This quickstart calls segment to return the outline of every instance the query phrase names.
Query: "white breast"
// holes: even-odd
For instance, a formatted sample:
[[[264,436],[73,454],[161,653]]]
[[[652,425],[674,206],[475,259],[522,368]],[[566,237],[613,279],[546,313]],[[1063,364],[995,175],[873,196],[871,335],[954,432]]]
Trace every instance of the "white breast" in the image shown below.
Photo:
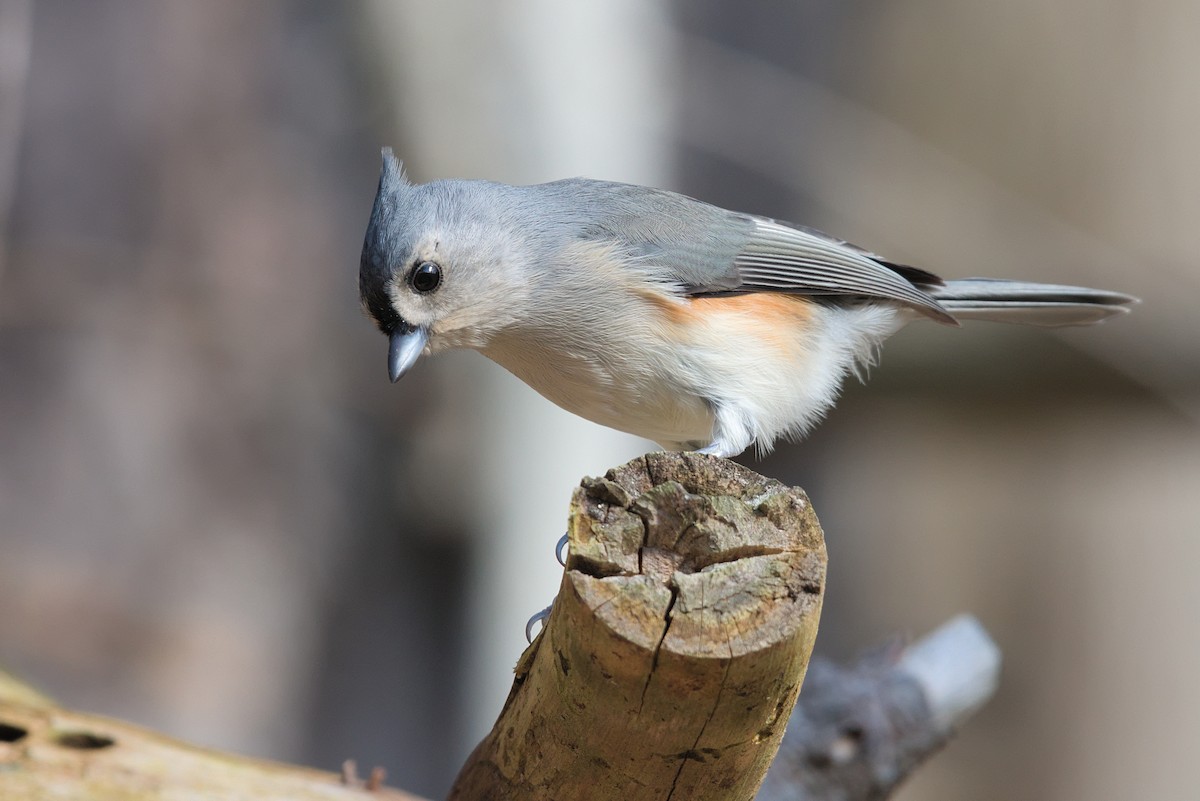
[[[905,321],[893,305],[869,305],[843,308],[807,303],[776,295],[669,301],[679,308],[663,308],[662,298],[647,299],[643,290],[637,298],[627,295],[607,306],[633,312],[618,316],[602,309],[597,314],[581,313],[538,331],[514,331],[498,338],[482,351],[557,405],[597,423],[645,437],[671,449],[694,449],[712,442],[718,408],[729,412],[746,425],[745,447],[752,438],[765,452],[779,436],[799,437],[831,407],[847,374],[870,360],[877,345]]]

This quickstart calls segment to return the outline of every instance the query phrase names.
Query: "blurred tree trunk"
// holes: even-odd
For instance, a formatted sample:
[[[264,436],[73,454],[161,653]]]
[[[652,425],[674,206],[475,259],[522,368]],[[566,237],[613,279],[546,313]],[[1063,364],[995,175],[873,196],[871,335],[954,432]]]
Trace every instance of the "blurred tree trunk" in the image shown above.
[[[404,754],[419,784],[432,788],[452,770],[432,720],[441,704],[418,697],[401,710],[384,688],[445,675],[451,627],[434,613],[402,615],[425,601],[450,616],[454,546],[397,536],[401,519],[424,531],[420,508],[407,509],[390,468],[408,449],[406,421],[422,404],[420,382],[388,394],[380,342],[356,307],[357,256],[375,182],[377,136],[366,132],[371,107],[351,55],[359,50],[349,9],[281,0],[253,3],[39,2],[32,6],[7,0],[0,4],[0,213],[14,181],[7,167],[19,163],[4,243],[7,264],[0,285],[0,502],[4,557],[0,561],[0,608],[24,611],[0,619],[0,659],[78,704],[234,750],[336,763],[355,746],[338,740],[341,713],[361,705],[364,720],[412,724]],[[364,673],[346,639],[359,629],[376,644],[419,643],[404,660],[380,653]],[[312,698],[319,684],[336,687],[340,706]],[[368,612],[347,592],[373,593]],[[316,749],[317,732],[334,754]]]

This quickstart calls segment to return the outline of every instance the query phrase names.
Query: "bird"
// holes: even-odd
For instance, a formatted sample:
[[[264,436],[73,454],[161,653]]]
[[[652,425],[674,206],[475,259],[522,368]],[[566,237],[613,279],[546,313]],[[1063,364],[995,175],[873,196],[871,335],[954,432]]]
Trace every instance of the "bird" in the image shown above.
[[[596,423],[652,440],[664,448],[732,458],[753,445],[763,455],[780,439],[799,440],[829,411],[848,376],[864,377],[884,340],[911,321],[927,319],[950,327],[974,319],[1050,327],[1094,324],[1128,311],[1137,298],[1107,290],[988,278],[945,280],[928,271],[898,263],[808,227],[724,209],[671,191],[579,177],[523,187],[481,180],[442,180],[412,184],[391,149],[383,148],[383,164],[360,260],[359,289],[364,310],[389,341],[388,368],[392,383],[404,376],[422,356],[456,348],[474,349],[503,367],[558,406]]]

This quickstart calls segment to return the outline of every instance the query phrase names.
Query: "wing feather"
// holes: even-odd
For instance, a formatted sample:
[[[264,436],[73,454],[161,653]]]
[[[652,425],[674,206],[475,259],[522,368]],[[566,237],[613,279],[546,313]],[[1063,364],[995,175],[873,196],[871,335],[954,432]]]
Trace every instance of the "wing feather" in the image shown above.
[[[771,291],[798,294],[851,296],[890,299],[909,306],[935,319],[955,325],[955,319],[937,300],[914,283],[904,272],[926,284],[941,283],[937,277],[919,270],[889,264],[860,249],[811,230],[789,226],[763,218],[754,218],[754,227],[750,238],[736,256],[734,262],[740,282],[735,292]]]
[[[865,250],[814,230],[762,217],[729,211],[676,193],[625,184],[577,179],[570,179],[530,188],[538,193],[537,224],[545,226],[547,201],[558,207],[562,225],[583,238],[614,242],[648,268],[648,274],[668,281],[689,296],[771,292],[828,297],[877,298],[901,303],[944,323],[958,323],[928,290],[944,283],[932,273],[886,261]]]

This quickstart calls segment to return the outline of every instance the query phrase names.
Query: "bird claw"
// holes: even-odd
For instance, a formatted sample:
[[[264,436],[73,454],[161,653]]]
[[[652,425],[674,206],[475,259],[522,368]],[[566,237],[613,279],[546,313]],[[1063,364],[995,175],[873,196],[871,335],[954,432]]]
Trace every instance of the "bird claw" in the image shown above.
[[[569,540],[569,534],[564,534],[558,541],[555,548],[555,557],[561,566],[566,567],[564,551],[566,550]]]
[[[544,628],[544,622],[549,616],[553,607],[553,601],[550,605],[530,617],[525,626],[525,635],[528,643],[532,644],[533,638],[533,629],[538,623],[542,623]],[[555,548],[555,557],[559,564],[566,568],[566,552],[569,542],[569,534],[564,534],[557,542]]]
[[[542,623],[544,629],[544,622],[549,616],[553,608],[553,601],[549,606],[531,616],[527,622],[525,628],[525,634],[528,643],[532,644],[533,638],[533,629],[536,624]]]

